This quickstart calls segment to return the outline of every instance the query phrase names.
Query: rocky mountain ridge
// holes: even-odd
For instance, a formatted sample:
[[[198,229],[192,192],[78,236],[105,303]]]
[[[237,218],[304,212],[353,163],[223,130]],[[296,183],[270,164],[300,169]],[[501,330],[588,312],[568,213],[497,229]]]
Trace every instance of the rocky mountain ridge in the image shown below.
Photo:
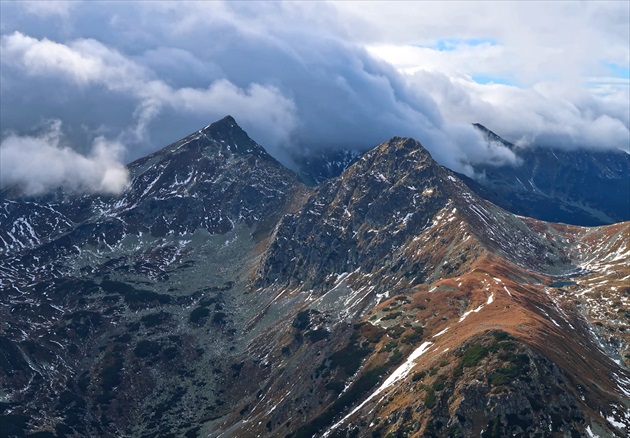
[[[515,163],[469,163],[475,175],[471,178],[462,174],[456,174],[476,194],[515,214],[552,222],[559,222],[583,226],[607,225],[630,220],[630,154],[623,151],[587,149],[569,150],[557,147],[533,144],[527,147],[518,147],[480,124],[472,124],[489,143],[510,149],[518,159]],[[303,181],[310,185],[316,185],[330,178],[337,177],[364,153],[349,148],[313,153],[294,158],[297,171]]]
[[[80,196],[53,202],[4,196],[0,213],[1,300],[0,411],[5,436],[503,436],[515,434],[549,436],[628,436],[630,399],[628,266],[630,223],[587,229],[514,216],[476,195],[453,173],[438,165],[415,139],[394,138],[367,153],[337,177],[309,189],[246,135],[231,117],[227,117],[129,166],[133,181],[120,197]]]

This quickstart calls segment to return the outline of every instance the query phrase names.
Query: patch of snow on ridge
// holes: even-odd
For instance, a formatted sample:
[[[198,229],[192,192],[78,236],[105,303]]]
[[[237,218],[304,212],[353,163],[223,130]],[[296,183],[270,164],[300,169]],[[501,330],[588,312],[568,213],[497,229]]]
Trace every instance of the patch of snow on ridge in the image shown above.
[[[413,368],[415,359],[419,357],[432,345],[432,341],[427,341],[422,344],[413,352],[409,356],[405,362],[400,366],[386,379],[384,383],[367,398],[347,415],[328,429],[322,436],[323,438],[327,437],[346,420],[357,412],[370,401],[396,382],[402,379],[408,375],[409,371]]]
[[[617,381],[618,387],[623,394],[627,397],[630,398],[630,379],[620,376],[617,374],[612,374],[616,377]]]
[[[476,308],[468,311],[463,314],[460,318],[459,322],[461,322],[470,314],[474,312],[475,313],[479,312],[485,305],[486,304],[481,304]]]
[[[449,330],[449,327],[446,328],[432,336],[432,338],[435,338],[440,336]]]
[[[607,416],[606,418],[609,423],[615,427],[619,429],[623,430],[625,426],[625,424],[618,421],[612,416]]]
[[[591,430],[590,425],[585,428],[587,429],[585,429],[589,437],[594,438],[599,438],[599,435],[594,434]]]

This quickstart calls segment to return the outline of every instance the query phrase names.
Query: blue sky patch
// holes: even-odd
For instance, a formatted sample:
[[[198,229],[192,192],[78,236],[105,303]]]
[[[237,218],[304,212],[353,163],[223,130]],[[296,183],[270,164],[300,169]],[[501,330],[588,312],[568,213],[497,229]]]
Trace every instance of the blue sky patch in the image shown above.
[[[471,75],[472,80],[480,84],[492,84],[511,85],[509,86],[515,85],[514,82],[504,77],[495,76],[489,75],[480,74],[476,75]]]
[[[630,79],[630,66],[626,65],[622,65],[614,63],[609,62],[604,64],[609,71],[611,76],[626,79]]]
[[[451,51],[455,50],[459,47],[464,46],[474,46],[487,45],[494,46],[498,44],[496,40],[492,38],[482,38],[447,38],[438,40],[432,45],[426,47],[441,51]]]

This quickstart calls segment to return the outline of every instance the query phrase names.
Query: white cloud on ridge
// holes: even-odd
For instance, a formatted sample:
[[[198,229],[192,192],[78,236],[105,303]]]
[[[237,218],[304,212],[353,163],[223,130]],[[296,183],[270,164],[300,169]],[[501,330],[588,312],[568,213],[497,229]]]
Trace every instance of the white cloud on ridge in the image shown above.
[[[432,90],[431,94],[449,120],[478,122],[499,133],[505,138],[524,147],[531,144],[561,148],[585,148],[597,150],[619,149],[630,152],[630,130],[629,126],[630,96],[628,88],[618,88],[604,95],[566,88],[550,83],[541,83],[530,89],[523,89],[513,86],[498,84],[481,85],[466,77],[450,77],[442,73],[419,71],[407,78],[416,86]]]
[[[154,74],[118,52],[94,40],[84,39],[71,41],[68,45],[44,39],[38,39],[16,32],[2,38],[1,46],[3,61],[32,76],[59,77],[73,82],[81,87],[100,86],[118,94],[135,97],[138,101],[134,115],[136,123],[122,134],[123,139],[141,141],[146,139],[149,125],[165,107],[181,112],[211,119],[219,118],[231,112],[247,125],[267,127],[263,134],[265,140],[273,144],[287,143],[291,132],[297,124],[294,103],[282,95],[278,88],[253,83],[242,89],[225,79],[218,79],[205,88],[194,88],[190,87],[174,88],[162,80],[154,78]]]
[[[272,45],[267,60],[279,62],[268,67],[270,72],[256,71],[255,64],[243,71],[233,68],[226,76],[233,79],[220,78],[203,88],[172,86],[133,60],[95,40],[73,40],[65,44],[15,33],[2,37],[3,59],[5,64],[32,76],[62,79],[84,88],[104,87],[111,92],[136,98],[137,102],[133,116],[136,122],[119,137],[126,142],[139,142],[148,137],[152,122],[166,112],[189,115],[211,121],[230,113],[273,155],[289,164],[296,151],[339,146],[366,149],[394,135],[410,136],[420,139],[438,161],[456,170],[471,173],[465,163],[485,159],[496,161],[496,148],[487,148],[481,136],[467,123],[454,123],[445,121],[435,103],[425,92],[409,88],[395,71],[386,65],[373,60],[365,51],[330,40],[321,47],[310,47],[310,39],[295,44],[306,44],[304,53],[285,51],[284,45]],[[233,61],[232,54],[223,52],[217,55],[223,66]],[[268,82],[276,81],[279,86],[252,82],[257,76]],[[315,60],[311,55],[322,56],[321,49],[330,56]],[[498,155],[501,160],[512,153],[504,151]]]
[[[125,188],[129,177],[127,169],[119,160],[124,148],[121,143],[109,141],[102,137],[95,138],[90,155],[82,155],[63,144],[63,137],[61,129],[61,122],[57,120],[51,123],[48,130],[39,136],[26,136],[10,135],[0,142],[0,183],[4,186],[16,186],[27,195],[37,195],[56,189],[64,189],[71,192],[94,192],[112,194],[118,194]]]
[[[19,13],[21,5],[3,4],[1,57],[3,129],[11,129],[21,121],[61,117],[69,133],[83,132],[115,138],[129,146],[126,159],[142,156],[229,113],[273,155],[287,163],[293,153],[340,147],[367,149],[392,136],[410,136],[420,140],[441,164],[470,174],[470,163],[518,163],[513,153],[499,145],[488,145],[469,124],[477,121],[520,146],[531,142],[559,147],[624,148],[628,143],[629,108],[628,81],[615,76],[628,61],[628,5],[590,3],[544,4],[480,2],[401,2],[394,5],[375,2],[314,3],[212,2],[76,2],[68,12],[64,31],[58,31],[53,16],[47,29],[41,16],[31,20]],[[496,78],[515,85],[492,84]]]

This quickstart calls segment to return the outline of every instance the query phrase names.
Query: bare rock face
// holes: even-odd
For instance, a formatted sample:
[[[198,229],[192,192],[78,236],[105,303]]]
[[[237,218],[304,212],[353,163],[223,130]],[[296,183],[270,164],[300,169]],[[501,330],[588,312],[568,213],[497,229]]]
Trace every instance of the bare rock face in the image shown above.
[[[586,229],[515,216],[478,196],[453,173],[438,165],[417,140],[395,137],[365,154],[341,174],[310,189],[263,150],[229,116],[129,166],[133,181],[120,197],[66,195],[25,199],[5,190],[0,211],[0,328],[0,418],[5,436],[294,436],[463,436],[627,436],[630,387],[627,289],[630,223]]]
[[[309,278],[312,286],[326,288],[325,278],[329,273],[351,271],[360,268],[369,271],[382,264],[393,265],[389,256],[394,248],[403,244],[426,228],[437,212],[445,206],[448,200],[447,195],[453,183],[445,177],[448,172],[436,165],[427,152],[416,140],[395,138],[366,154],[340,177],[323,183],[300,211],[284,217],[278,228],[275,240],[266,255],[260,281],[296,282]],[[283,260],[289,256],[293,261]]]
[[[18,436],[28,431],[47,430],[62,435],[98,436],[157,429],[175,415],[169,403],[184,398],[190,404],[206,404],[202,411],[228,409],[222,393],[223,376],[233,363],[226,358],[248,312],[237,312],[238,302],[244,292],[248,274],[259,254],[261,245],[284,212],[288,211],[304,189],[294,173],[286,169],[247,136],[229,116],[147,157],[130,164],[131,183],[119,197],[74,195],[24,199],[6,194],[3,201],[0,280],[3,292],[3,357],[0,381],[6,390],[5,421]],[[189,394],[186,386],[162,387],[181,379],[194,388],[192,381],[209,372],[208,382]],[[143,416],[142,411],[149,406],[157,410],[152,416]],[[173,434],[185,426],[172,424]],[[235,289],[239,297],[230,296]]]

